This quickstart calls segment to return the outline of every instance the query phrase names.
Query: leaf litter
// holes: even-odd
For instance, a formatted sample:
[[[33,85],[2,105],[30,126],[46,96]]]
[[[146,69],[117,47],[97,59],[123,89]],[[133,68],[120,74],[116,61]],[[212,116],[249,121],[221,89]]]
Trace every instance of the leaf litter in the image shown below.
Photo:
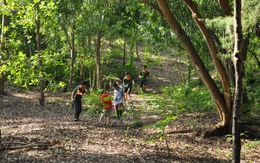
[[[77,122],[72,121],[72,112],[66,104],[69,97],[69,93],[60,93],[46,94],[46,105],[42,107],[38,105],[37,93],[32,91],[27,91],[23,92],[18,92],[1,97],[1,101],[0,120],[2,136],[2,142],[7,149],[0,153],[0,163],[17,162],[62,162],[66,163],[79,162],[161,162],[231,162],[231,145],[225,137],[217,137],[205,139],[201,138],[199,132],[213,126],[216,121],[217,114],[213,112],[201,114],[189,114],[180,116],[177,120],[170,123],[166,128],[167,144],[164,137],[163,139],[156,138],[151,142],[146,141],[158,130],[154,128],[144,129],[140,126],[135,127],[131,126],[133,120],[131,115],[127,115],[122,122],[113,117],[110,125],[98,123],[99,115],[89,116],[84,116],[84,113],[81,114],[81,121]],[[241,162],[255,162],[260,161],[259,152],[260,147],[259,143],[255,143],[243,153],[244,149],[242,149]],[[145,125],[153,123],[161,117],[144,111],[142,116],[143,124]],[[140,98],[132,105],[139,105]],[[24,147],[26,148],[8,149],[11,147]],[[133,95],[134,102],[138,95]],[[253,143],[246,140],[248,144]]]

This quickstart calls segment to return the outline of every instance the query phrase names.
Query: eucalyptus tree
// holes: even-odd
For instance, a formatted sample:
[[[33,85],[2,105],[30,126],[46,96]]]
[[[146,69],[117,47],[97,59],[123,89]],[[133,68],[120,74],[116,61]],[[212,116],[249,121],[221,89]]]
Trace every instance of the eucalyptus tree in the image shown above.
[[[232,8],[229,1],[221,0],[218,1],[218,6],[215,1],[210,1],[214,8],[218,7],[220,12],[212,12],[207,10],[207,2],[199,0],[184,0],[172,3],[164,0],[151,1],[147,0],[140,0],[147,4],[157,11],[165,20],[168,24],[176,36],[181,42],[190,59],[197,70],[201,78],[207,87],[211,95],[220,116],[220,121],[212,131],[213,132],[206,132],[205,136],[214,134],[222,134],[227,133],[231,126],[233,102],[234,102],[234,95],[233,88],[231,84],[235,77],[230,72],[234,69],[233,64],[229,64],[229,68],[225,67],[225,62],[231,62],[232,49],[234,44],[232,37],[235,34],[230,30],[226,28],[230,21],[232,27]],[[206,63],[202,58],[195,46],[197,40],[191,40],[190,34],[185,29],[192,22],[183,22],[179,19],[177,19],[176,14],[179,8],[184,8],[185,4],[189,8],[191,15],[201,34],[204,38],[204,42],[208,47],[208,54],[210,54],[219,78],[215,80],[210,72],[206,67]],[[242,56],[246,56],[249,37],[250,35],[247,34],[240,45]],[[250,10],[253,11],[259,10],[259,4],[255,1],[243,1],[243,5],[250,3]],[[226,20],[224,23],[220,19],[211,26],[206,23],[209,22],[215,21],[219,16]],[[255,15],[254,20],[259,20],[259,15]],[[218,85],[216,81],[220,79],[222,85]],[[246,28],[244,31],[250,32],[250,28]],[[223,38],[223,31],[226,37]],[[221,28],[218,24],[222,24]],[[243,20],[247,20],[244,17]],[[251,25],[255,27],[255,24]]]

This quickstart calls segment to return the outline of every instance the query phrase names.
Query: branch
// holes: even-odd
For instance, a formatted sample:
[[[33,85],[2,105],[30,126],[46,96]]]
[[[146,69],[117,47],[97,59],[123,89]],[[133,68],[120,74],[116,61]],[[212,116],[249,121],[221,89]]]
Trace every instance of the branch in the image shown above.
[[[188,7],[192,13],[194,20],[201,32],[206,42],[212,58],[216,68],[219,73],[222,82],[222,86],[224,91],[224,95],[228,110],[227,110],[230,114],[232,104],[231,99],[230,84],[228,78],[228,76],[225,70],[224,66],[221,61],[217,56],[218,52],[215,42],[216,39],[213,38],[213,32],[209,30],[206,26],[201,14],[200,13],[196,4],[191,0],[183,0],[184,2]]]
[[[65,26],[66,25],[63,25],[61,24],[63,30],[65,34],[67,43],[68,43],[70,49],[72,49],[72,45],[70,43],[69,38],[68,31]]]
[[[219,6],[220,4],[221,9],[225,16],[231,16],[232,15],[231,8],[229,4],[229,1],[227,0],[218,0]]]
[[[17,149],[28,148],[39,147],[44,146],[45,147],[50,145],[44,144],[35,144],[33,145],[27,145],[19,146],[7,147],[3,147],[2,150],[13,150]]]
[[[139,0],[143,3],[145,3],[155,10],[163,17],[163,14],[159,7],[154,4],[154,3],[148,1],[150,0]]]
[[[254,51],[250,50],[249,51],[253,56],[255,59],[257,63],[259,68],[260,68],[260,62],[258,58],[256,53]],[[259,126],[260,126],[260,125],[259,124]]]

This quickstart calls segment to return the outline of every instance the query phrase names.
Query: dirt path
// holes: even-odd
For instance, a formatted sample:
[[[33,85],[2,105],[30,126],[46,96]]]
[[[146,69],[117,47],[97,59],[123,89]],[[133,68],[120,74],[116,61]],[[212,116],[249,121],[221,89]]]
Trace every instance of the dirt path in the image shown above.
[[[112,118],[112,125],[98,124],[99,116],[85,117],[81,115],[82,121],[76,122],[72,121],[71,113],[66,105],[66,100],[69,99],[69,94],[59,94],[55,95],[51,94],[46,95],[47,105],[43,108],[38,105],[37,97],[34,92],[18,92],[8,96],[0,97],[0,121],[2,133],[2,142],[7,148],[12,147],[31,145],[31,147],[5,150],[0,154],[0,163],[19,162],[58,162],[70,163],[77,162],[152,162],[230,162],[231,146],[226,140],[226,138],[213,138],[204,140],[198,135],[200,130],[206,129],[204,123],[209,126],[214,124],[209,119],[214,119],[215,113],[184,115],[180,117],[166,128],[168,145],[164,139],[155,139],[158,141],[148,143],[146,140],[158,131],[155,129],[142,129],[143,126],[156,121],[161,117],[148,110],[143,109],[140,114],[139,119],[140,123],[135,123],[135,115],[128,113],[122,122]],[[244,162],[260,160],[259,145],[254,148],[243,152],[243,157]],[[149,100],[143,98],[135,94],[131,106],[149,105]],[[133,108],[138,110],[138,107]],[[250,157],[248,153],[250,150]]]

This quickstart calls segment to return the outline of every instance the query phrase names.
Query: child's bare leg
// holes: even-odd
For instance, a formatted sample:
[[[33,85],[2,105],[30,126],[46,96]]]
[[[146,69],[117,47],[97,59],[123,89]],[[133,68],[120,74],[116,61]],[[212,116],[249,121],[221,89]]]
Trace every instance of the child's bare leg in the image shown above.
[[[101,118],[100,116],[99,122],[102,122],[104,118],[104,113],[102,113]]]
[[[108,116],[107,119],[107,123],[110,124],[110,116]]]
[[[127,100],[127,93],[125,93],[124,95],[125,97],[126,102]]]
[[[131,96],[129,92],[128,94],[129,100],[131,100]]]

